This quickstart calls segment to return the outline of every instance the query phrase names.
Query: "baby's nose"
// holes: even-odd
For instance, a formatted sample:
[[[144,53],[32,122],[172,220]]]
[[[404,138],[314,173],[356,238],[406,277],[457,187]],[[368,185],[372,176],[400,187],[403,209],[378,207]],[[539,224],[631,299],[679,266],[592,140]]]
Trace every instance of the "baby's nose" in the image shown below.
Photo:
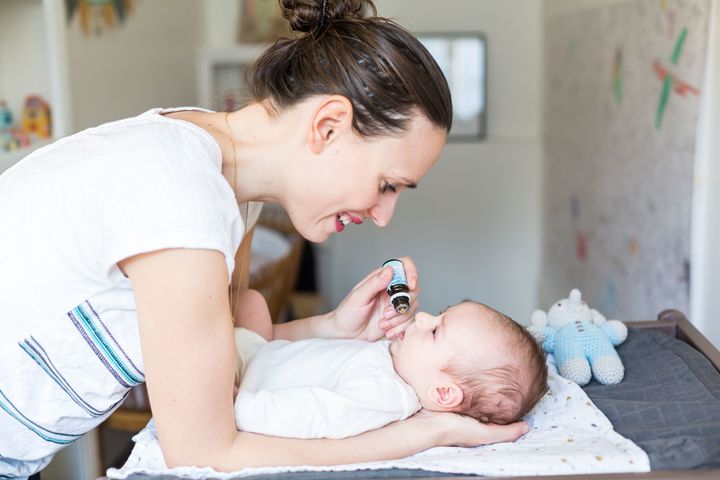
[[[424,329],[433,328],[433,323],[434,317],[427,313],[423,312],[418,312],[415,316],[415,322],[419,328]]]

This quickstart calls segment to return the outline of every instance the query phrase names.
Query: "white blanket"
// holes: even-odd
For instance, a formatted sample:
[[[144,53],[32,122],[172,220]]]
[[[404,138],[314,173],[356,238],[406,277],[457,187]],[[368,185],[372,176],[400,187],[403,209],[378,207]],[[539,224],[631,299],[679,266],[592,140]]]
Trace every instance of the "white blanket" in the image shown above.
[[[111,469],[106,473],[110,479],[124,479],[133,474],[161,475],[168,474],[190,479],[212,478],[233,479],[252,475],[299,471],[340,471],[397,468],[492,476],[572,474],[628,472],[645,472],[650,470],[649,460],[645,452],[629,440],[614,431],[610,422],[577,385],[559,376],[551,357],[548,364],[550,390],[526,419],[530,426],[530,432],[516,442],[495,444],[473,448],[445,447],[434,448],[400,460],[319,467],[308,466],[286,467],[248,468],[232,473],[219,473],[209,468],[183,467],[168,469],[164,463],[153,422],[133,438],[136,444],[126,464],[120,469]]]

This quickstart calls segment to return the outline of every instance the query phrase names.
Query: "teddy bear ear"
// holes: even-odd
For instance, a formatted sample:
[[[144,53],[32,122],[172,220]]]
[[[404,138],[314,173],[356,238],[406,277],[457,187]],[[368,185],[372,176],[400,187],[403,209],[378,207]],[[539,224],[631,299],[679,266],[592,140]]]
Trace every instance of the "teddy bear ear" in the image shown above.
[[[577,289],[573,289],[570,293],[569,298],[571,302],[572,303],[577,304],[581,303],[581,292]]]

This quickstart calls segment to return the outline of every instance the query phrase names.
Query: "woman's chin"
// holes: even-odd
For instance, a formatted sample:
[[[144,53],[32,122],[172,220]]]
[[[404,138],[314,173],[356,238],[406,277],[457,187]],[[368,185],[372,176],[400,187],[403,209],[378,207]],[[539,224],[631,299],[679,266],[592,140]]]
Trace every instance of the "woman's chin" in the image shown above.
[[[317,231],[313,231],[305,232],[299,231],[300,235],[307,240],[313,243],[322,243],[326,241],[330,237],[333,232],[325,232],[315,230]]]
[[[331,227],[329,227],[328,222],[322,221],[309,225],[310,228],[295,228],[301,236],[312,243],[322,243],[328,240],[332,234],[337,233],[337,228],[334,217],[332,217],[333,222]],[[302,224],[307,227],[307,224]]]

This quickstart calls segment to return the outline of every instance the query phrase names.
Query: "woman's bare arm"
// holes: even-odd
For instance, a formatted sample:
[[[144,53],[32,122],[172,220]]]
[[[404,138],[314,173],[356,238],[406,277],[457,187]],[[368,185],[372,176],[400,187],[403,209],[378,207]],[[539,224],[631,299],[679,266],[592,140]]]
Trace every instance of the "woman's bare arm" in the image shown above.
[[[234,422],[232,394],[235,362],[233,327],[229,306],[227,269],[223,255],[218,250],[168,249],[134,256],[121,262],[121,266],[130,279],[135,297],[147,387],[161,447],[168,465],[212,465],[229,454],[237,434]]]

